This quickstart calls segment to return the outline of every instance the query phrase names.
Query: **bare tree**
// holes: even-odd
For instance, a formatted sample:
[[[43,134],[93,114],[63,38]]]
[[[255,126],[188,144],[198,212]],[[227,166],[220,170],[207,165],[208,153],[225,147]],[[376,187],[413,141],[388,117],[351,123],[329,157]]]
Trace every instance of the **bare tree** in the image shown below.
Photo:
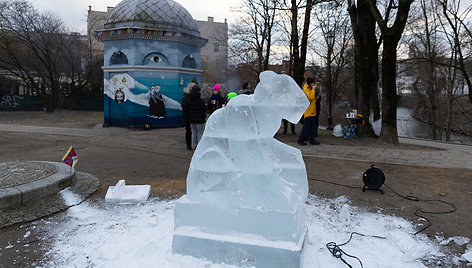
[[[397,123],[397,115],[396,117],[397,103],[396,74],[397,51],[397,47],[401,37],[408,18],[410,7],[414,0],[399,0],[396,2],[393,0],[389,0],[384,17],[383,18],[374,0],[368,0],[371,12],[377,23],[381,31],[383,40],[382,63],[382,128],[380,138],[382,141],[394,144],[398,144]]]
[[[410,34],[413,38],[410,44],[410,51],[411,61],[416,65],[416,70],[417,82],[413,84],[416,94],[420,98],[419,102],[421,107],[428,115],[431,128],[431,132],[433,139],[438,139],[441,137],[438,132],[442,129],[441,123],[442,113],[442,108],[440,104],[440,95],[442,91],[438,79],[440,75],[439,68],[441,64],[442,54],[444,53],[442,45],[445,40],[441,39],[444,35],[441,30],[440,20],[435,11],[436,10],[435,1],[420,0],[418,7],[418,11],[417,18],[413,19],[408,28]]]
[[[295,81],[300,85],[303,83],[305,70],[307,51],[308,43],[309,31],[311,20],[311,13],[314,5],[319,2],[311,0],[306,0],[305,5],[301,7],[301,3],[296,0],[291,0],[290,4],[291,22],[291,33],[290,40],[292,68],[292,75]],[[298,28],[298,23],[299,9],[303,9],[304,15],[302,32],[300,41],[299,35]]]
[[[316,40],[308,46],[320,58],[327,61],[327,67],[331,67],[331,74],[332,92],[331,100],[334,104],[337,97],[346,91],[346,88],[349,83],[350,77],[342,74],[346,72],[347,65],[353,62],[352,54],[349,49],[353,35],[350,26],[348,14],[344,11],[347,9],[347,1],[339,1],[320,4],[315,7],[314,14],[316,26],[319,33],[312,39]],[[333,38],[332,51],[327,51],[330,49],[329,38]],[[328,60],[328,56],[328,52],[332,52],[332,58]],[[325,83],[330,83],[327,76]]]
[[[457,45],[458,61],[460,68],[465,80],[469,90],[468,96],[469,98],[469,102],[472,103],[472,82],[471,71],[468,70],[465,63],[467,59],[467,54],[462,51],[466,48],[464,47],[471,46],[468,43],[463,41],[462,38],[468,39],[470,43],[472,40],[472,26],[467,24],[467,19],[471,20],[472,12],[472,6],[470,5],[461,12],[461,0],[439,0],[442,10],[444,16],[448,22],[454,36],[455,41]],[[458,41],[461,40],[462,42]]]
[[[238,22],[230,27],[231,44],[230,49],[231,57],[237,62],[249,63],[256,62],[255,72],[259,73],[269,68],[269,63],[272,53],[271,48],[273,44],[273,37],[275,25],[275,20],[280,9],[280,4],[279,0],[244,0],[242,4],[242,13],[238,20]]]
[[[374,115],[374,120],[380,119],[380,113],[378,93],[378,79],[379,81],[378,56],[379,46],[381,37],[379,42],[376,33],[375,20],[372,14],[369,10],[369,0],[348,0],[348,11],[351,21],[351,25],[355,42],[354,46],[355,58],[355,91],[356,101],[355,105],[368,122],[372,110]],[[363,135],[374,135],[372,130],[367,123],[365,126],[360,129]],[[372,0],[374,5],[376,5],[376,0]]]
[[[37,93],[42,100],[47,112],[54,111],[60,92],[60,74],[58,66],[62,59],[59,46],[57,41],[64,32],[62,23],[58,18],[51,14],[40,14],[27,0],[18,0],[10,1],[4,0],[0,2],[0,52],[2,55],[0,58],[0,67],[23,80],[25,85]]]

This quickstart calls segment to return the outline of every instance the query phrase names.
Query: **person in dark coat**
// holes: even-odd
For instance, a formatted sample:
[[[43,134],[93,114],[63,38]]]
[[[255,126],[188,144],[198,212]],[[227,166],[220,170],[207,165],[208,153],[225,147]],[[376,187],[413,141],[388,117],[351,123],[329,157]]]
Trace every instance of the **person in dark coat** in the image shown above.
[[[250,89],[250,83],[248,82],[244,82],[242,86],[242,89],[238,91],[238,95],[245,94],[249,95],[254,93],[254,91]]]
[[[201,96],[200,92],[201,90],[199,86],[195,84],[189,94],[184,96],[182,105],[183,111],[184,122],[189,122],[192,134],[191,146],[193,150],[196,148],[203,134],[205,126],[206,116],[206,112],[207,108]]]
[[[190,124],[186,119],[185,116],[183,116],[185,127],[186,132],[185,133],[186,144],[187,150],[192,150],[191,142],[192,136],[192,134]],[[182,104],[184,103],[184,99],[188,98],[188,94],[190,93],[192,88],[195,84],[196,83],[189,83],[187,87],[183,89],[184,94],[182,100]]]

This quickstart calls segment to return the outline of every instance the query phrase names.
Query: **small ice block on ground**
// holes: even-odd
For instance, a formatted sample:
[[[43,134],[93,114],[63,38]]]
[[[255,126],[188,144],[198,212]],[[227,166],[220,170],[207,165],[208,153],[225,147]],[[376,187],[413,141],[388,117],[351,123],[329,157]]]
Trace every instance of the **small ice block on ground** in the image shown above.
[[[108,190],[105,197],[105,201],[108,202],[120,203],[121,202],[142,202],[146,201],[149,197],[150,193],[150,185],[125,185],[125,180],[121,180],[114,186],[109,186]]]

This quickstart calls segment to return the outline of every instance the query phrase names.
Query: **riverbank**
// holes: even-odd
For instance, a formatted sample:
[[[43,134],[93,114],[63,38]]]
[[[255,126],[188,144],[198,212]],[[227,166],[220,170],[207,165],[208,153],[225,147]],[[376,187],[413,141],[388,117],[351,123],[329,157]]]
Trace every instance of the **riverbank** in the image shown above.
[[[454,132],[472,137],[472,105],[469,101],[466,95],[457,98],[453,107],[452,114],[451,130]],[[412,109],[412,116],[417,119],[429,124],[430,124],[429,113],[430,110],[427,105],[426,105],[422,104],[416,104]],[[442,99],[439,108],[441,116],[440,120],[438,120],[437,125],[445,126],[447,113],[446,109],[447,105],[447,100]]]

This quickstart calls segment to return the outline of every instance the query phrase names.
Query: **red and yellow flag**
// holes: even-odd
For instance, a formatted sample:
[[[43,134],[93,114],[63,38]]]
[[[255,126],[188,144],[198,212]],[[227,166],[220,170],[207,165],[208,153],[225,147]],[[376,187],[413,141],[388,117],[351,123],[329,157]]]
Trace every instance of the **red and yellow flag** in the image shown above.
[[[78,157],[74,149],[71,144],[69,149],[66,153],[62,159],[63,162],[68,165],[72,167],[76,167],[75,166],[78,161]]]

